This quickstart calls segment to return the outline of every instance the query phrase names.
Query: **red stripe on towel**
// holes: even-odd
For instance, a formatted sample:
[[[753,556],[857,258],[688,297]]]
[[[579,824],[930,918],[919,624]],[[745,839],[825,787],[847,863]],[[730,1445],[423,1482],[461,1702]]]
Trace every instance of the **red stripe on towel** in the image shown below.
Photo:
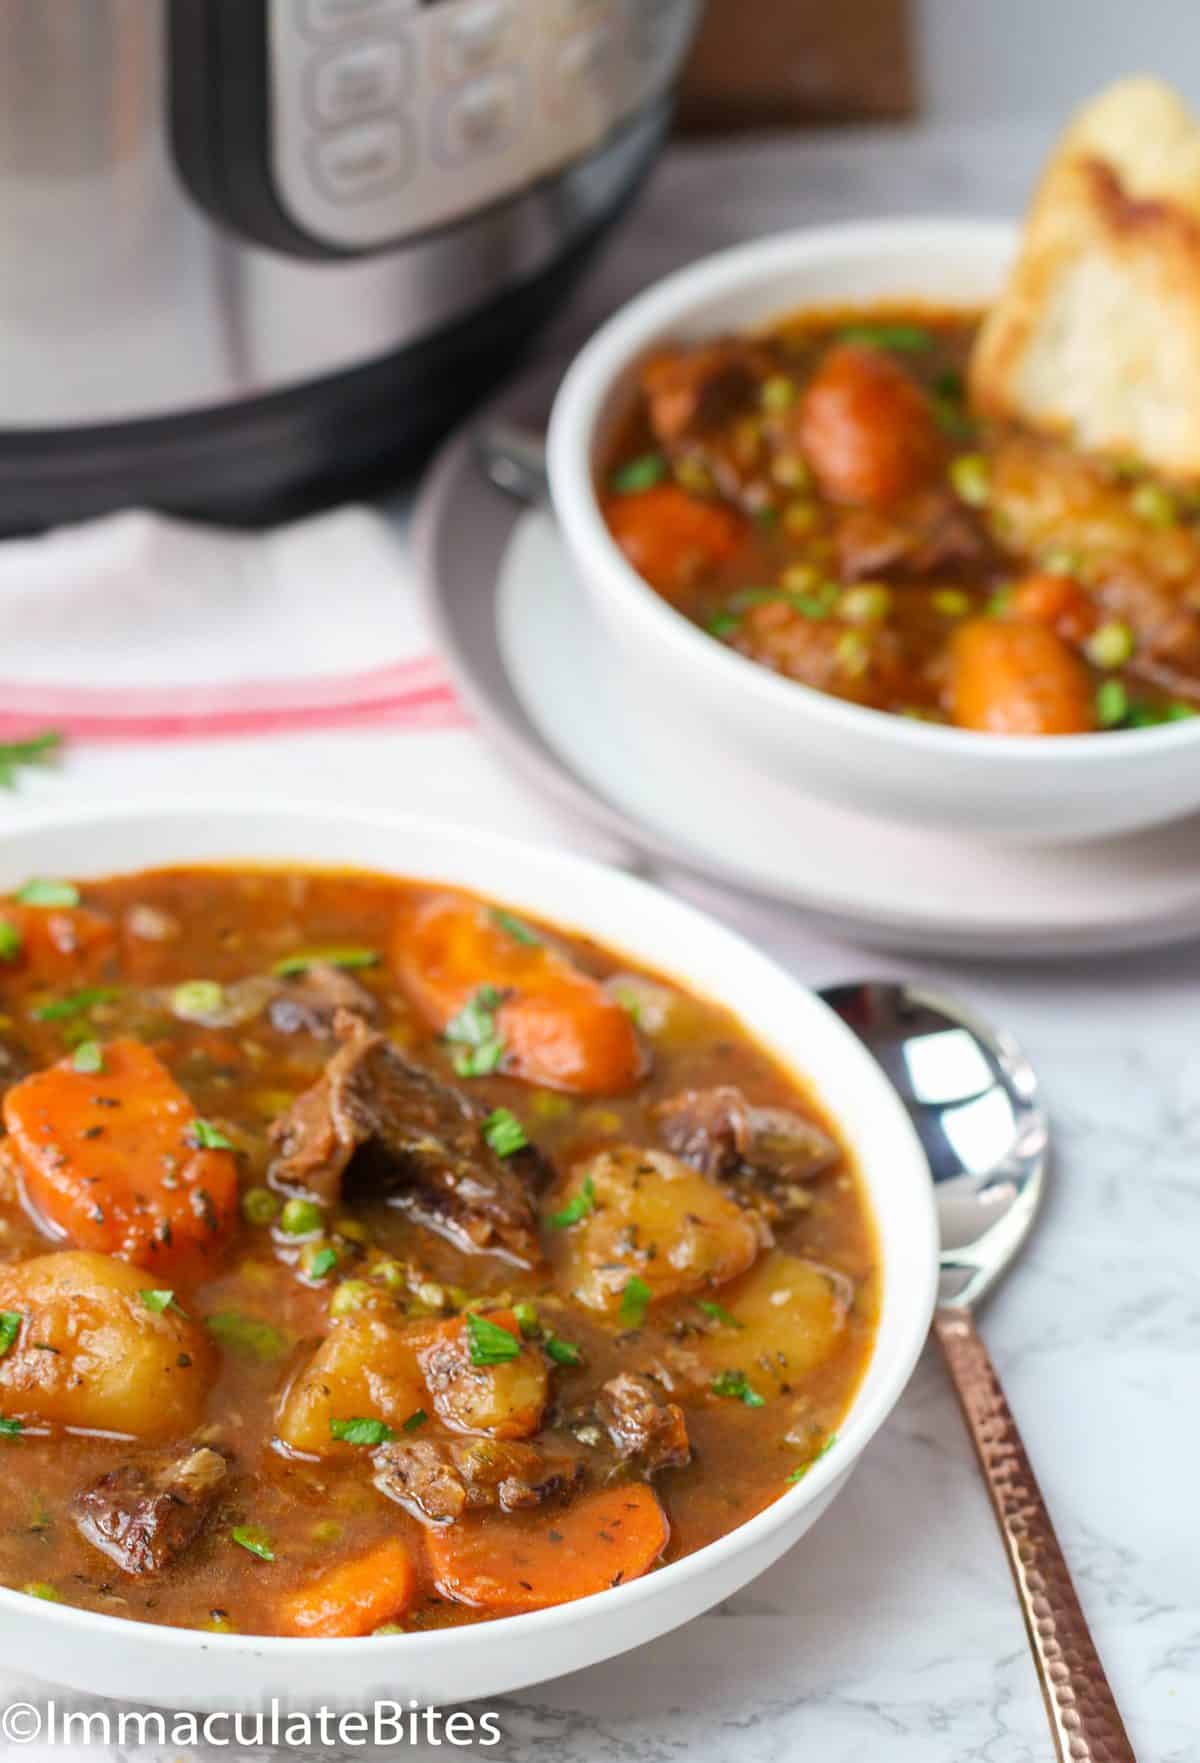
[[[466,728],[471,721],[445,677],[437,657],[430,655],[355,674],[226,684],[143,688],[60,687],[0,681],[0,738],[15,738],[42,727],[53,727],[72,739],[94,742],[145,742],[277,734],[372,726],[415,729]]]

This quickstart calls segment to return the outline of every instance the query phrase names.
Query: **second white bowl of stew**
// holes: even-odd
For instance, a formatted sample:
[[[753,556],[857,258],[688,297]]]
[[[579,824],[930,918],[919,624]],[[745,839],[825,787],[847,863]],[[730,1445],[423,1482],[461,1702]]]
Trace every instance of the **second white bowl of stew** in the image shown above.
[[[206,802],[90,810],[23,823],[0,838],[0,1450],[6,1460],[0,1544],[0,1643],[7,1666],[93,1692],[190,1707],[358,1701],[374,1690],[435,1703],[488,1696],[593,1662],[652,1638],[728,1595],[795,1541],[822,1512],[904,1387],[929,1323],[937,1252],[928,1171],[904,1111],[872,1059],[815,996],[729,931],[632,878],[490,836],[385,815]]]
[[[672,715],[800,787],[873,813],[1003,840],[1045,842],[1113,834],[1176,817],[1200,806],[1200,527],[1194,502],[1133,468],[975,419],[965,376],[975,332],[1014,255],[1016,231],[1001,223],[902,220],[800,232],[729,250],[675,274],[634,300],[596,334],[567,373],[552,416],[549,456],[553,501],[577,573],[637,688]]]

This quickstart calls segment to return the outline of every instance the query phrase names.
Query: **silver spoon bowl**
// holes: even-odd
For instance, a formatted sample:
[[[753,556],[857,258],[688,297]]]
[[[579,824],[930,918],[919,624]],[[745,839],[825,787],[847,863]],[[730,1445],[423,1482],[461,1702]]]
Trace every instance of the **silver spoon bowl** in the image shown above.
[[[934,1323],[1003,1535],[1061,1763],[1137,1763],[1046,1506],[991,1359],[975,1327],[973,1308],[1010,1266],[1030,1231],[1045,1184],[1049,1160],[1049,1130],[1034,1071],[1015,1042],[943,995],[880,981],[830,987],[821,994],[877,1058],[905,1104],[926,1151],[934,1181],[941,1241],[939,1302]]]

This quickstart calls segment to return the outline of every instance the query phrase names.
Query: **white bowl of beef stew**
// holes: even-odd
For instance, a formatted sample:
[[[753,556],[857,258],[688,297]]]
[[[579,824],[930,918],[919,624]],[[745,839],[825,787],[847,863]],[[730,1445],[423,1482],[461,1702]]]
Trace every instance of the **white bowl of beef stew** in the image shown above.
[[[832,1500],[908,1381],[932,1316],[937,1250],[929,1169],[903,1108],[872,1058],[814,994],[729,930],[630,876],[484,833],[380,813],[225,798],[32,814],[0,837],[7,1057],[22,1080],[7,1087],[0,1388],[6,1459],[0,1641],[5,1668],[103,1695],[197,1709],[361,1703],[379,1694],[439,1704],[496,1696],[649,1642],[732,1593],[796,1542]],[[71,1302],[100,1282],[146,1378],[108,1390],[111,1366],[32,1397],[21,1362],[72,1322]],[[313,1090],[349,1157],[317,1171],[292,1103]],[[394,1474],[413,1438],[484,1510],[435,1504],[437,1485]],[[789,1329],[787,1370],[743,1362],[739,1330]],[[588,1388],[616,1367],[640,1379],[631,1409]],[[184,1497],[183,1530],[157,1530],[164,1492]],[[434,990],[467,962],[468,1006]],[[565,995],[586,1059],[568,1032],[544,1033]],[[197,1507],[195,1452],[215,1475],[217,1494]],[[638,1207],[681,1181],[666,1224]],[[705,1107],[670,1094],[675,1077],[695,1082]],[[709,1471],[721,1480],[719,1523],[704,1494]],[[91,1183],[84,1211],[70,1209],[74,1180]],[[651,1396],[653,1426],[638,1434],[638,1400]],[[682,1516],[688,1553],[663,1543]],[[615,1144],[637,1144],[632,1182]],[[506,1498],[485,1470],[499,1451]],[[480,948],[493,981],[474,987]]]
[[[578,577],[636,691],[665,716],[705,729],[709,740],[805,791],[868,813],[1001,842],[1050,843],[1107,836],[1178,817],[1200,807],[1200,720],[1184,700],[1136,701],[1140,687],[1121,674],[1134,632],[1091,608],[1088,641],[1064,656],[1057,631],[1024,625],[1032,599],[1015,599],[1001,558],[957,554],[953,536],[977,518],[980,455],[956,431],[964,419],[961,371],[938,376],[921,342],[978,314],[999,291],[1016,252],[1016,230],[1005,223],[902,219],[801,231],[740,246],[696,263],[649,288],[602,326],[573,362],[558,393],[548,436],[552,501]],[[906,532],[893,525],[875,561],[878,510],[853,504],[872,490],[851,472],[842,507],[815,493],[809,458],[786,425],[795,409],[807,444],[804,359],[824,316],[824,338],[886,356],[890,378],[923,373],[927,428],[939,432],[938,494],[954,503],[943,521],[932,492]],[[981,732],[965,688],[958,696],[969,726],[949,726],[941,654],[889,685],[893,653],[880,606],[890,603],[926,643],[931,620],[966,618],[975,628],[954,653],[995,660],[995,643],[1030,642],[1033,695],[1047,644],[1068,671],[1066,713],[1056,695],[1044,732],[1022,733],[1028,698],[1003,733]],[[712,340],[780,338],[795,320],[796,378],[780,375],[778,350],[753,367],[762,408],[746,433],[752,467],[737,459],[740,357],[725,375],[718,351],[698,389],[669,362]],[[848,463],[835,431],[855,391],[823,384],[832,474]],[[676,500],[652,529],[633,525],[629,492]],[[794,544],[802,556],[811,530],[829,559],[762,578]],[[1028,566],[1037,578],[1075,568],[1062,537]],[[1139,491],[1114,479],[1100,488],[1127,525]],[[880,451],[879,469],[906,470],[920,446]],[[1024,442],[1017,436],[1005,456],[1006,485],[1022,479]],[[908,575],[919,537],[937,548],[936,563]],[[710,556],[720,596],[705,599],[709,577],[692,569],[698,554]],[[1149,529],[1162,513],[1156,485],[1141,490]],[[660,565],[656,546],[678,513],[678,542]],[[675,587],[649,586],[651,576],[683,558]],[[1022,486],[1017,517],[1047,509]],[[879,433],[868,408],[859,439]],[[1071,472],[1079,462],[1061,455],[1053,469]],[[794,452],[769,451],[781,432]],[[817,690],[821,669],[840,683]]]

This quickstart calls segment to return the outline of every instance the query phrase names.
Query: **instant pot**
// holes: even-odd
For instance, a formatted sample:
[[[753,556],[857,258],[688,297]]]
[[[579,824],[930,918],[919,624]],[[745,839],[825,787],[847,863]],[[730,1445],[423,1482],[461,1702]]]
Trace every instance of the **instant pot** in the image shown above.
[[[11,532],[140,502],[234,519],[272,514],[370,472],[411,464],[510,364],[519,345],[552,310],[653,159],[666,128],[671,90],[697,22],[700,0],[0,0],[0,527]]]

